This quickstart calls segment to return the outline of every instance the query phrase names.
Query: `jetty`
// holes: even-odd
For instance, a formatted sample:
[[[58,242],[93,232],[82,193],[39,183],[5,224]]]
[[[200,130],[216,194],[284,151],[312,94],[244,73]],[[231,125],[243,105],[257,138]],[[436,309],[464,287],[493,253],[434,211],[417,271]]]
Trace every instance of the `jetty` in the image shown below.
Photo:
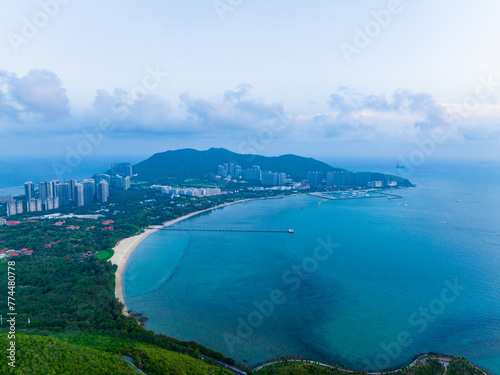
[[[195,228],[179,228],[166,227],[161,229],[163,230],[176,231],[198,231],[221,232],[255,232],[278,233],[288,233],[293,234],[295,230],[291,229],[282,230],[278,229],[217,229]]]

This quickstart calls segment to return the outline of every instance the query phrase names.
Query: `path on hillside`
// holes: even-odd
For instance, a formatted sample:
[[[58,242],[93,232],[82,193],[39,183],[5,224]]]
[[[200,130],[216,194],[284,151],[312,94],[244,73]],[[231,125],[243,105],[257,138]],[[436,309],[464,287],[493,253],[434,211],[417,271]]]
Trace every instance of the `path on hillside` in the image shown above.
[[[411,368],[417,364],[424,361],[428,359],[437,359],[445,368],[443,375],[447,373],[451,357],[446,355],[429,355],[427,354],[419,356],[413,360],[410,364],[402,366],[397,369],[385,371],[371,372],[365,373],[368,375],[375,375],[390,374],[399,372],[403,368],[407,366]],[[334,366],[312,360],[300,359],[293,359],[289,360],[277,360],[255,366],[251,371],[256,372],[262,368],[276,364],[290,362],[304,362],[314,364],[325,367],[338,370],[345,373],[352,374],[360,371],[344,369],[338,366]],[[488,375],[488,373],[478,367],[473,365],[481,371],[482,371],[484,375]]]

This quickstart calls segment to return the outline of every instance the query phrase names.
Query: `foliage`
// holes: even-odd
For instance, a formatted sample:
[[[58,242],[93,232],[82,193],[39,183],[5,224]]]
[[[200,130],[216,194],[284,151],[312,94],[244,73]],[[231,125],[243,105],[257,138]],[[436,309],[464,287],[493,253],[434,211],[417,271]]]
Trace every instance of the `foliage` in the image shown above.
[[[134,369],[119,357],[123,355],[129,356],[134,360],[134,364],[149,375],[177,374],[181,375],[218,374],[227,375],[231,373],[218,366],[213,366],[188,356],[131,340],[119,339],[107,336],[82,335],[74,336],[58,335],[60,337],[19,334],[15,337],[16,348],[16,368],[11,370],[6,361],[0,362],[0,370],[2,374],[42,374],[53,375],[66,374],[70,375],[105,374],[115,375],[128,374],[135,374]],[[8,347],[8,341],[6,335],[2,334],[3,347]]]
[[[99,260],[104,261],[109,259],[113,256],[114,252],[112,249],[108,249],[110,250],[104,250],[97,253],[97,255],[96,255]]]
[[[344,372],[339,368],[335,366],[332,368],[306,362],[287,361],[275,364],[267,366],[254,373],[257,375],[303,375],[309,374],[313,375],[346,375],[346,372]]]
[[[334,171],[342,171],[343,169],[335,168],[327,164],[312,158],[306,158],[294,155],[285,155],[277,157],[266,157],[258,155],[245,155],[232,152],[222,148],[212,148],[205,151],[199,151],[192,149],[185,149],[158,153],[134,166],[134,172],[138,172],[138,179],[153,182],[167,183],[186,178],[195,178],[206,179],[214,176],[217,171],[217,166],[226,163],[234,163],[239,165],[244,169],[250,168],[254,165],[259,165],[262,170],[269,170],[277,172],[285,172],[295,180],[299,181],[306,178],[309,171],[319,171],[323,172]],[[409,186],[409,181],[392,175],[391,180],[398,181],[402,184]]]
[[[475,366],[470,363],[466,358],[460,357],[454,357],[450,363],[447,374],[452,375],[484,375],[484,372]]]
[[[302,362],[291,360],[289,361],[283,358],[279,358],[282,362],[267,366],[255,372],[256,375],[303,375],[307,374],[324,375],[335,375],[366,374],[365,370],[353,373],[336,365],[332,365],[333,368],[327,368],[327,367],[307,362]],[[439,375],[444,374],[445,370],[444,366],[435,358],[427,358],[411,366],[404,366],[395,373],[402,375]],[[484,375],[483,371],[471,364],[464,358],[449,357],[451,361],[447,373],[451,375]]]
[[[8,366],[7,360],[0,361],[0,372],[3,374],[19,374],[26,375],[31,374],[60,375],[64,374],[73,375],[102,374],[116,375],[135,374],[134,370],[116,355],[111,354],[89,347],[84,347],[72,345],[53,337],[46,337],[30,335],[17,334],[15,340],[16,346],[16,357],[15,368]],[[8,348],[9,341],[6,334],[2,334],[2,348]]]
[[[105,330],[136,325],[135,321],[120,314],[121,304],[114,296],[114,267],[108,262],[100,262],[93,257],[82,260],[78,260],[59,258],[37,259],[28,259],[24,257],[16,260],[15,272],[16,276],[16,306],[18,306],[17,329],[64,331],[69,332],[91,329],[98,330]],[[6,260],[0,266],[0,286],[6,290],[7,270]],[[0,307],[0,313],[6,316],[7,306],[5,302]],[[30,317],[30,327],[26,321]]]

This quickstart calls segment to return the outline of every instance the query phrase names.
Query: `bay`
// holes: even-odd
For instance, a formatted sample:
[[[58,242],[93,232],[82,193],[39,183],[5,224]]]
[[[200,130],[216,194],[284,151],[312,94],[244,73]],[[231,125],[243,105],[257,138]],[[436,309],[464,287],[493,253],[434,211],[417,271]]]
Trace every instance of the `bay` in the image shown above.
[[[397,191],[404,199],[376,199],[325,201],[306,195],[237,204],[175,224],[180,228],[294,229],[295,233],[219,232],[184,232],[160,231],[148,237],[132,254],[124,273],[124,293],[127,307],[148,317],[146,328],[184,340],[194,340],[250,365],[282,355],[297,355],[326,362],[332,361],[359,369],[387,368],[407,363],[416,354],[430,351],[463,356],[493,373],[500,374],[500,214],[499,177],[497,165],[476,163],[469,165],[436,165],[419,168],[411,178],[417,187]],[[279,295],[278,303],[266,303]]]

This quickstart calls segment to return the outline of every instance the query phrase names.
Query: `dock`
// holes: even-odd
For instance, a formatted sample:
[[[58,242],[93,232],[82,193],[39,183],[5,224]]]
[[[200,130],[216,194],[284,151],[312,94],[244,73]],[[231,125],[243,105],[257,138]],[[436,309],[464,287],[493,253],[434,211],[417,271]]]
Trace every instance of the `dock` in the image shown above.
[[[295,230],[291,229],[282,230],[276,229],[216,229],[194,228],[176,228],[167,227],[161,229],[163,230],[176,231],[198,231],[221,232],[254,232],[277,233],[286,233],[293,234]]]
[[[332,192],[328,192],[323,193],[321,192],[307,193],[308,195],[316,197],[327,200],[341,200],[364,199],[384,198],[393,199],[400,199],[404,198],[400,195],[391,193],[379,191],[369,191],[370,193],[374,193],[379,195],[369,195],[363,194],[365,195],[334,196],[328,195]],[[335,194],[340,194],[336,192],[333,192]]]

